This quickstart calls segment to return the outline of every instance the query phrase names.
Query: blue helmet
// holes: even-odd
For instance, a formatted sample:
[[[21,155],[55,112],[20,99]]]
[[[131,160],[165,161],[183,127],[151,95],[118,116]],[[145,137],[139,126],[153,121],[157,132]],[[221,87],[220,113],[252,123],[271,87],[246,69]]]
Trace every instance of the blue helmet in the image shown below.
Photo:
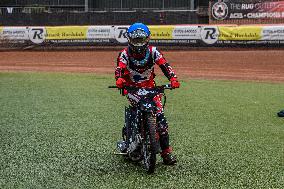
[[[148,27],[149,26],[144,25],[146,24],[140,23],[136,23],[132,24],[128,29],[127,32],[128,34],[132,32],[137,30],[141,30],[145,32],[147,35],[148,36],[150,36],[150,31]]]
[[[141,54],[145,53],[146,49],[147,49],[150,38],[150,31],[148,27],[145,24],[141,23],[135,23],[129,27],[127,31],[127,37],[130,49],[134,52],[132,53]]]

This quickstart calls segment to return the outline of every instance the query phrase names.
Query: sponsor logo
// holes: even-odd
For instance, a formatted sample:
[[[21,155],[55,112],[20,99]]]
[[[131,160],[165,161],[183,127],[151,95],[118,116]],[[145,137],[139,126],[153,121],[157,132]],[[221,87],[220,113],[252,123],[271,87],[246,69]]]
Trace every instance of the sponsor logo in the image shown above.
[[[111,26],[92,26],[88,28],[87,35],[87,39],[103,39],[107,38],[107,39],[111,38],[112,29]]]
[[[128,42],[127,37],[127,33],[128,27],[126,26],[119,26],[115,28],[115,39],[120,43],[126,43]]]
[[[151,31],[151,39],[155,39],[168,40],[173,39],[173,34],[174,26],[151,26],[149,27]]]
[[[219,41],[224,40],[243,41],[261,40],[261,35],[262,27],[256,26],[243,26],[233,27],[219,26],[218,29],[219,33],[218,38]]]
[[[46,31],[44,27],[43,29],[42,27],[40,28],[30,28],[29,31],[29,38],[32,42],[36,44],[40,44],[44,42],[45,40]]]
[[[262,32],[261,37],[262,35],[262,40],[284,40],[284,27],[282,26],[264,26]]]
[[[173,39],[200,39],[200,28],[197,26],[188,26],[184,27],[176,26],[173,31]]]
[[[4,39],[15,40],[26,40],[30,39],[28,37],[28,31],[26,27],[4,27],[2,31],[1,32],[1,37],[6,38]]]
[[[227,17],[228,13],[228,7],[224,2],[218,1],[220,2],[216,2],[212,7],[212,16],[217,20],[223,20]]]
[[[87,38],[87,33],[88,27],[86,26],[65,26],[61,27],[46,27],[46,36],[45,36],[47,40],[86,40]]]
[[[217,42],[218,41],[219,31],[217,27],[213,26],[211,27],[202,27],[201,32],[201,37],[202,41],[203,41],[207,44],[213,44]]]

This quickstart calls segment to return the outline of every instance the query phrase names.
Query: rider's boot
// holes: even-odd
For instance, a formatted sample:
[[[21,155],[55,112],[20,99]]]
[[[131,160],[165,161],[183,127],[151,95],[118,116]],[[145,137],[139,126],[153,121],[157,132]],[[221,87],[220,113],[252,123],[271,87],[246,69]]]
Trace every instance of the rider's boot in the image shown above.
[[[173,165],[177,163],[177,160],[175,156],[173,155],[171,146],[167,145],[169,147],[165,148],[165,146],[161,147],[163,149],[161,153],[161,156],[163,160],[163,163],[166,165]],[[161,143],[163,143],[162,141]]]
[[[170,145],[169,144],[168,124],[164,115],[165,114],[161,114],[157,115],[158,128],[159,134],[160,145],[162,152],[161,151],[161,156],[163,160],[164,164],[168,165],[172,165],[176,164],[177,161],[175,156],[172,153],[172,149]]]
[[[166,155],[162,156],[163,160],[163,163],[166,165],[175,165],[177,162],[176,157],[171,153],[167,153]]]

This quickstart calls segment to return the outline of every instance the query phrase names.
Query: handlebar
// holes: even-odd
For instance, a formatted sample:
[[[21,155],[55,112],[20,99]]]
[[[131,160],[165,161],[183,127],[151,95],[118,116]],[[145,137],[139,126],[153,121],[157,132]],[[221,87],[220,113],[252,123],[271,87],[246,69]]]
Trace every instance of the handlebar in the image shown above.
[[[120,95],[121,93],[124,97],[124,94],[123,89],[130,90],[135,90],[144,89],[148,90],[147,89],[151,90],[152,89],[160,91],[160,93],[163,93],[164,99],[163,107],[165,107],[166,101],[166,96],[164,92],[165,88],[166,89],[172,90],[173,88],[172,89],[171,84],[165,84],[167,85],[156,86],[152,88],[135,87],[133,87],[125,86],[125,87],[121,89],[116,86],[108,86],[108,88],[115,88],[120,90]]]
[[[167,85],[156,86],[152,88],[157,88],[168,89],[172,90],[171,84],[165,84]],[[123,88],[121,89],[127,89],[125,90],[130,89],[138,89],[143,88],[147,89],[147,87],[138,87],[130,86],[126,86]],[[116,86],[108,86],[108,88],[115,88],[120,89]]]

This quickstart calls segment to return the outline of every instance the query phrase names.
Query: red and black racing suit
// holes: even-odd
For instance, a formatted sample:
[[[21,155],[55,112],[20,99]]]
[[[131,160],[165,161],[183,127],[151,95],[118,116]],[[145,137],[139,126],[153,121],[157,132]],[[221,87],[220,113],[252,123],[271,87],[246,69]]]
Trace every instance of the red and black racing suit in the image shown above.
[[[157,48],[153,46],[149,46],[145,54],[141,57],[134,57],[131,53],[129,48],[126,48],[121,51],[117,59],[117,66],[115,72],[115,78],[117,79],[121,77],[126,80],[126,86],[145,87],[150,88],[155,86],[155,82],[154,80],[155,76],[154,69],[155,63],[159,66],[166,77],[170,80],[173,78],[176,78],[176,74],[172,68],[163,56],[161,52],[157,50]],[[171,153],[172,149],[169,144],[169,140],[168,125],[167,121],[164,115],[163,107],[161,99],[162,95],[160,94],[156,96],[155,95],[154,100],[158,108],[157,115],[158,130],[161,148],[162,150],[161,156],[162,156],[168,153]],[[135,103],[139,101],[139,97],[137,94],[129,93],[128,92],[127,97],[131,105],[135,106]]]

